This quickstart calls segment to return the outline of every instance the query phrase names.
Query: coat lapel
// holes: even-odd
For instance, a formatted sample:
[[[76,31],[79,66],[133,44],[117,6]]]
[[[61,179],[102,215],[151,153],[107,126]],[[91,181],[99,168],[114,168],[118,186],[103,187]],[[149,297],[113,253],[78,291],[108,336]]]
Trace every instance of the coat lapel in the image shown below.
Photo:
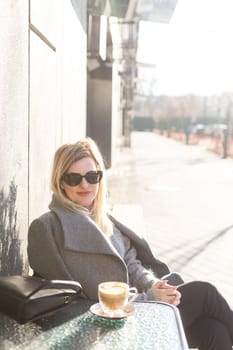
[[[98,253],[103,254],[108,254],[120,257],[119,255],[108,239],[101,231],[94,222],[93,220],[84,214],[71,211],[59,205],[57,201],[53,200],[49,208],[55,213],[59,220],[61,224],[64,235],[64,249],[94,254]]]

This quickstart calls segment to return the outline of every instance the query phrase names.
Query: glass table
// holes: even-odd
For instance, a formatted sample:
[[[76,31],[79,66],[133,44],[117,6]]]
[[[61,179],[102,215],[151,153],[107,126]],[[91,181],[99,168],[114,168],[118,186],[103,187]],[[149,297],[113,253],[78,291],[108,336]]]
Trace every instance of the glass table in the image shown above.
[[[113,320],[102,318],[91,313],[89,309],[93,302],[85,300],[80,300],[76,303],[70,305],[64,309],[59,311],[52,315],[42,319],[22,325],[4,315],[0,314],[0,350],[38,350],[87,350],[91,349],[96,350],[153,350],[187,350],[188,348],[183,329],[178,309],[168,304],[157,302],[134,302],[135,310],[134,314],[126,318],[117,320]]]

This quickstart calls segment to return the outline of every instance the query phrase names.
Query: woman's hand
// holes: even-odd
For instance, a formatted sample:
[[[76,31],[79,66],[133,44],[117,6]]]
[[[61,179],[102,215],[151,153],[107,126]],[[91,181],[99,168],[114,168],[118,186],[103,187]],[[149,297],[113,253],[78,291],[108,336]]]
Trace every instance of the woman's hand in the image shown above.
[[[154,283],[151,288],[156,301],[166,302],[175,306],[179,305],[180,304],[181,294],[177,289],[177,287],[175,286],[169,285],[167,282],[167,280],[161,280]]]

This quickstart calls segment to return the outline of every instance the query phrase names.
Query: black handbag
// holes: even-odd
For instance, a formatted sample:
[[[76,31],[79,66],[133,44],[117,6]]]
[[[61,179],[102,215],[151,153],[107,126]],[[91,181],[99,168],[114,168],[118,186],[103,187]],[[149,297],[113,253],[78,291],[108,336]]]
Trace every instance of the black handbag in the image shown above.
[[[54,312],[76,300],[82,291],[81,285],[77,281],[63,280],[47,280],[42,278],[30,276],[20,276],[0,276],[0,312],[1,312],[14,319],[21,324],[37,319]]]

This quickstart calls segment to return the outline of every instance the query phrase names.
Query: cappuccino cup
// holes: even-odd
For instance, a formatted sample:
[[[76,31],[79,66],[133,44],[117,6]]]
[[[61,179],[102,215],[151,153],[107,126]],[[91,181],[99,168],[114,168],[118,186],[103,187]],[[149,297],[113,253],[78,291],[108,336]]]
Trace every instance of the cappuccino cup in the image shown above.
[[[107,314],[109,317],[120,316],[124,314],[124,308],[127,304],[135,299],[137,295],[137,290],[135,287],[129,288],[128,283],[118,282],[104,282],[99,284],[98,289],[98,296],[100,305],[105,314]]]

